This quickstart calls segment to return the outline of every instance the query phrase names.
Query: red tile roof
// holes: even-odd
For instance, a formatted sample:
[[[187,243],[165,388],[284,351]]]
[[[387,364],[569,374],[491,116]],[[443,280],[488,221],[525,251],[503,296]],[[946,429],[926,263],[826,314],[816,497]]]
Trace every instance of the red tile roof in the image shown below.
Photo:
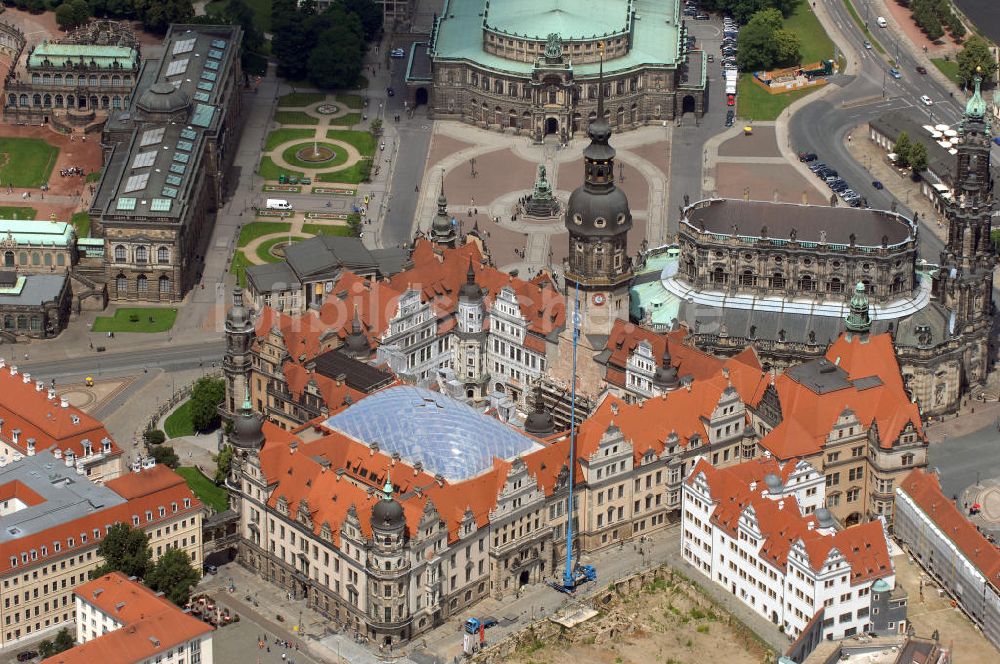
[[[0,359],[0,437],[6,444],[27,455],[27,440],[34,439],[36,453],[53,447],[63,451],[71,449],[78,459],[84,456],[82,441],[86,439],[91,441],[93,453],[101,453],[103,439],[111,439],[110,435],[101,422],[75,407],[64,402],[58,397],[48,398],[52,393],[44,383],[34,376],[22,373]],[[114,456],[121,455],[122,452],[112,439],[111,449]],[[14,442],[12,433],[19,429],[18,442]]]
[[[782,460],[819,453],[834,424],[845,409],[850,409],[864,427],[869,428],[876,423],[881,447],[889,449],[908,425],[922,438],[923,434],[918,406],[909,399],[904,388],[890,334],[882,334],[863,340],[855,335],[852,339],[843,334],[827,350],[826,359],[846,370],[849,382],[866,378],[878,378],[859,388],[853,384],[821,394],[798,382],[786,372],[774,381],[781,405],[783,420],[760,443]]]
[[[75,594],[124,626],[44,660],[44,664],[133,664],[163,654],[175,647],[214,630],[207,623],[195,618],[139,583],[128,579],[120,572],[113,572],[77,587]]]
[[[158,465],[139,474],[131,473],[107,482],[106,486],[125,498],[127,502],[99,509],[83,517],[16,539],[0,543],[0,575],[12,570],[11,558],[16,557],[18,561],[17,569],[29,569],[37,565],[44,565],[51,558],[61,558],[71,551],[82,550],[95,546],[99,540],[93,539],[93,530],[99,530],[100,538],[104,536],[106,527],[120,522],[132,525],[134,515],[140,519],[140,527],[145,529],[183,514],[192,514],[202,509],[202,505],[179,475],[165,466]],[[26,563],[21,563],[21,553],[35,549],[38,553],[37,560]],[[60,542],[61,550],[57,552],[53,548],[56,541]],[[184,498],[190,499],[190,507],[184,508]],[[166,514],[161,518],[158,510],[162,507]],[[151,513],[152,519],[147,522],[146,511]],[[47,547],[47,553],[42,555],[42,545]],[[87,541],[83,543],[81,535],[87,535]],[[177,511],[173,512],[173,504],[177,504]],[[73,545],[69,546],[69,538],[73,538]]]
[[[761,486],[765,474],[776,471],[777,462],[755,460],[727,468],[716,468],[703,459],[699,459],[687,480],[690,485],[699,474],[705,478],[715,507],[710,520],[732,537],[737,537],[739,519],[747,509],[753,509],[763,538],[758,556],[778,569],[785,570],[789,553],[795,542],[800,541],[806,550],[810,566],[818,573],[834,549],[840,552],[851,567],[851,583],[856,584],[891,575],[893,570],[882,522],[877,520],[855,526],[830,534],[816,530],[817,520],[813,515],[802,515],[796,499],[792,495],[776,499],[763,496]],[[783,474],[795,466],[795,459],[781,466]],[[751,481],[759,485],[750,491]]]
[[[19,480],[14,480],[0,486],[0,501],[6,501],[12,499],[17,499],[28,506],[38,505],[46,501],[44,498]]]
[[[963,554],[983,575],[995,589],[1000,590],[1000,549],[986,539],[978,530],[962,513],[953,502],[942,493],[939,481],[935,475],[916,468],[907,475],[899,486],[958,548]]]
[[[698,380],[714,375],[723,365],[724,361],[698,349],[684,344],[685,330],[681,329],[661,334],[618,318],[614,324],[605,347],[612,351],[608,361],[608,381],[624,387],[625,371],[628,360],[640,342],[646,341],[651,347],[653,359],[659,366],[666,346],[670,348],[671,365],[677,368],[679,376],[689,375]],[[755,362],[756,357],[751,347],[746,350]],[[758,371],[761,366],[757,363]]]

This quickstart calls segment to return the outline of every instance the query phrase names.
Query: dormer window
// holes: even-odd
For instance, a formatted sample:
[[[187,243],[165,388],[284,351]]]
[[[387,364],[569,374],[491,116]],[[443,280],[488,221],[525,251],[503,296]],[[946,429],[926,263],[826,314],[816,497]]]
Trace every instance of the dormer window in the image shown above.
[[[606,219],[602,218],[603,217],[599,217],[594,220],[594,226],[598,228],[604,228],[607,224]]]

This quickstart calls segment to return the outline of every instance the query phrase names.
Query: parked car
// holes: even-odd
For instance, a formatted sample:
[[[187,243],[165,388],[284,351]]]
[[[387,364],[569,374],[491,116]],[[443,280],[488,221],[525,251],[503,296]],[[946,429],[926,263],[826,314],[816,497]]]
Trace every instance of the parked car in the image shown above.
[[[930,98],[930,97],[926,95],[921,95],[920,100],[924,105],[928,106],[933,105],[933,101]]]
[[[926,68],[922,66],[918,66],[917,65],[916,70],[919,74],[925,75],[928,73]]]
[[[798,154],[799,162],[805,162],[805,163],[814,161],[819,157],[814,153],[803,152]]]
[[[404,58],[405,54],[404,49],[400,48],[396,48],[391,51],[390,56],[393,58]]]
[[[872,45],[870,41],[866,40],[863,42],[864,48],[869,50],[872,49]]]
[[[902,75],[896,68],[892,68],[888,71],[889,75],[896,79],[902,79]]]
[[[877,190],[881,190],[884,189],[884,184],[877,180],[874,181],[872,181],[872,187]]]
[[[710,16],[704,13],[700,13],[695,16],[696,21],[697,20],[710,20]]]
[[[38,656],[38,651],[27,650],[21,652],[17,654],[17,662],[26,662],[32,660]]]
[[[714,55],[712,54],[708,54],[707,57],[707,61],[711,63],[712,62],[714,62]]]
[[[810,165],[809,168],[811,171],[815,172],[819,170],[827,167],[825,163],[816,163]]]
[[[204,570],[206,574],[210,574],[213,575],[217,574],[217,566],[208,564],[204,566]]]

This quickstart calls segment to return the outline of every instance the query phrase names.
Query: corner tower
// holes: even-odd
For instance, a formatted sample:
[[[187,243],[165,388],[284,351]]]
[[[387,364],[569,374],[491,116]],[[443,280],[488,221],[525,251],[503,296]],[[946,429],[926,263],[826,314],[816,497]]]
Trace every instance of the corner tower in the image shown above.
[[[244,395],[249,393],[251,366],[251,346],[255,330],[250,314],[243,302],[243,290],[237,286],[233,292],[233,305],[227,313],[225,324],[226,346],[223,364],[226,392],[225,399],[220,409],[223,417],[233,419]]]
[[[628,319],[628,288],[633,275],[627,251],[627,235],[632,226],[632,219],[626,194],[614,184],[614,151],[609,144],[612,130],[604,115],[604,87],[602,58],[598,98],[597,117],[589,124],[588,133],[591,142],[583,152],[585,171],[584,183],[570,195],[565,217],[565,225],[569,233],[569,253],[565,273],[565,289],[568,311],[573,311],[575,292],[579,287],[580,328],[582,335],[609,335],[615,319]]]

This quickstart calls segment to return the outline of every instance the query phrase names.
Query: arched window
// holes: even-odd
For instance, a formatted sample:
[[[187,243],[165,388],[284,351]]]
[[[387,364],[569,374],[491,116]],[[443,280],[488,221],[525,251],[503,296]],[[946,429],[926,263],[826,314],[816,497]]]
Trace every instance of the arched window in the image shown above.
[[[43,84],[47,86],[51,84],[51,78],[50,74],[46,73],[42,75],[42,80]]]
[[[17,318],[17,328],[22,330],[27,329],[28,324],[27,323],[27,316],[23,315],[19,315]]]
[[[15,255],[13,251],[6,251],[4,255],[4,267],[15,267]]]
[[[121,103],[121,99],[119,96],[115,95],[112,99],[112,108],[116,110],[121,109],[122,105]]]
[[[100,78],[100,84],[103,88],[107,86],[109,81],[109,77],[106,75],[102,75]]]
[[[74,76],[73,74],[68,74],[67,73],[65,82],[67,86],[71,86],[71,87],[75,85],[75,81]]]
[[[740,286],[755,286],[755,278],[753,272],[750,270],[746,270],[741,273],[740,278]]]
[[[32,265],[36,266],[40,264],[40,257],[38,253],[39,252],[32,252],[31,257],[31,261]]]
[[[712,274],[712,282],[717,285],[725,284],[727,280],[727,276],[723,268],[721,266],[715,268]]]
[[[27,252],[22,251],[19,255],[19,261],[20,265],[27,265],[28,263],[28,256]]]
[[[137,288],[137,292],[141,294],[147,292],[148,285],[148,281],[146,275],[139,275],[136,280]]]
[[[4,329],[9,330],[14,330],[14,317],[9,314],[4,316]]]
[[[52,256],[50,253],[46,253],[43,257],[43,262],[45,266],[52,266]]]
[[[45,94],[43,98],[43,106],[46,108],[51,108],[52,106],[52,96],[49,94]]]
[[[116,87],[121,86],[121,77],[116,74],[112,76],[111,82],[112,86]]]
[[[801,277],[799,281],[799,290],[806,292],[813,291],[815,288],[815,282],[811,276],[806,275]]]
[[[160,246],[157,250],[157,259],[158,263],[169,263],[169,248]]]
[[[785,286],[785,280],[782,273],[776,271],[771,278],[771,287],[777,289],[783,289]]]
[[[9,94],[8,96],[8,100],[7,102],[9,106],[16,106],[17,104],[17,98],[15,94]]]
[[[169,294],[172,292],[170,279],[166,276],[161,276],[158,281],[160,294]]]
[[[32,84],[36,85],[40,84],[41,80],[41,76],[37,73],[33,73],[32,76]]]
[[[41,330],[41,318],[37,315],[33,315],[30,319],[30,330],[37,332]]]
[[[37,107],[41,105],[41,95],[39,94],[34,94],[32,98],[32,106]]]
[[[101,108],[104,109],[108,109],[110,105],[110,98],[106,95],[101,97]]]
[[[838,277],[832,277],[829,283],[829,289],[831,293],[842,293],[844,290],[843,283]]]
[[[89,77],[89,85],[93,87],[97,87],[97,82],[98,80],[96,75],[92,74]]]
[[[64,99],[62,95],[61,94],[57,94],[56,96],[55,94],[55,107],[58,108],[63,108],[64,103]]]
[[[123,274],[119,274],[116,279],[116,290],[119,295],[126,295],[128,288],[128,282],[127,278]]]
[[[59,86],[63,85],[63,78],[62,74],[56,74],[54,75],[53,80],[54,85]]]
[[[140,262],[144,263],[148,261],[148,252],[147,248],[143,246],[140,246],[135,249],[135,258],[136,262]]]
[[[19,100],[19,105],[22,107],[27,107],[29,104],[28,96],[25,94],[21,94]]]
[[[116,262],[124,262],[126,259],[126,250],[124,246],[120,245],[116,245],[114,248],[114,258]]]
[[[65,264],[65,254],[61,253],[60,253],[56,255],[56,264],[59,266],[64,266]]]

